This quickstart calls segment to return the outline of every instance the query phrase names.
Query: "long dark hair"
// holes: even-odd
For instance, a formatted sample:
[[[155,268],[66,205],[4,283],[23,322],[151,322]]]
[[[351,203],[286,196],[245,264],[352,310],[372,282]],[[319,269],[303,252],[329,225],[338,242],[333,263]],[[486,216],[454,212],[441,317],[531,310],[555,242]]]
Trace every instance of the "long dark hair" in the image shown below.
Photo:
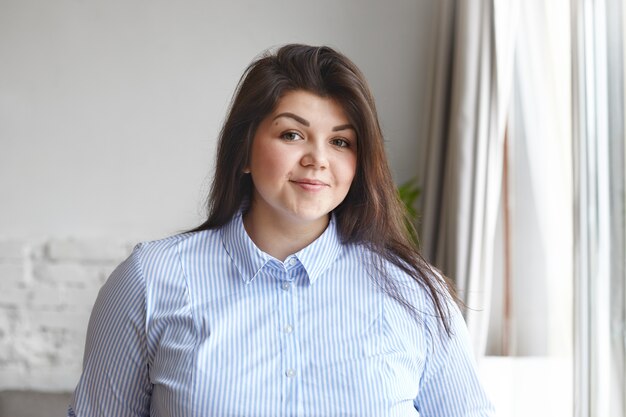
[[[342,54],[331,48],[292,44],[281,47],[274,52],[267,52],[248,66],[239,82],[225,122],[220,133],[215,173],[208,201],[208,219],[192,231],[217,228],[229,222],[240,209],[243,202],[251,197],[252,187],[250,176],[244,173],[255,132],[262,120],[272,112],[282,96],[289,91],[303,90],[337,101],[343,108],[351,124],[355,128],[358,140],[356,174],[346,198],[334,211],[340,237],[344,243],[363,244],[374,253],[374,270],[370,275],[381,288],[415,315],[419,314],[403,294],[398,283],[386,273],[385,260],[390,262],[408,274],[424,288],[434,304],[437,315],[446,332],[450,334],[448,297],[457,300],[452,286],[442,274],[435,272],[419,253],[408,232],[405,209],[398,197],[387,162],[382,134],[373,97],[364,76],[354,63]]]

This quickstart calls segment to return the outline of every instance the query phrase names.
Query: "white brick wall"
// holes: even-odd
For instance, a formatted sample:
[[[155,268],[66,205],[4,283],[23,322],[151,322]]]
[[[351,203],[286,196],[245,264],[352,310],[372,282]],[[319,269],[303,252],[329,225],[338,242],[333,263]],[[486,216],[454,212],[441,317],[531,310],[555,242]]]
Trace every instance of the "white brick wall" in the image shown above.
[[[104,240],[56,239],[36,242],[28,241],[0,240],[0,390],[72,391],[80,374],[86,329],[91,310],[99,289],[113,269],[130,253],[133,244]]]

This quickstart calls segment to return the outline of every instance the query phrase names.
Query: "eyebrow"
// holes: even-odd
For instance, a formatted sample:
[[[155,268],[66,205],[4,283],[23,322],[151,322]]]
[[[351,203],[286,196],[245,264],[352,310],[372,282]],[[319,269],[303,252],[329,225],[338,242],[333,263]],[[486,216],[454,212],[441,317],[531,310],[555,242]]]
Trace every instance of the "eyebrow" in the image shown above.
[[[354,127],[350,124],[346,124],[342,125],[336,126],[331,130],[336,131],[340,131],[350,129],[354,131],[355,131]]]
[[[310,123],[305,119],[297,115],[290,112],[284,112],[275,116],[273,120],[275,120],[281,117],[285,117],[293,119],[299,123],[305,126],[309,127]]]
[[[272,119],[275,120],[281,117],[285,117],[290,118],[307,127],[310,127],[310,122],[303,118],[293,113],[289,112],[284,112],[277,115]],[[350,129],[355,130],[351,124],[344,124],[333,127],[332,131],[340,131]]]

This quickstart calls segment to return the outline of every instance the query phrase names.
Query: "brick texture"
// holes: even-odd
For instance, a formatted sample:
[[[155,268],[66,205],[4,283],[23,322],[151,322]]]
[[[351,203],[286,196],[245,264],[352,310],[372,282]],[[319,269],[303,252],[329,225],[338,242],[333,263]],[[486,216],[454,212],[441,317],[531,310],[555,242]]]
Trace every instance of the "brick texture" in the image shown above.
[[[46,241],[0,241],[0,390],[29,390],[61,392],[72,391],[80,375],[87,324],[98,290],[115,267],[128,256],[133,246],[128,242],[118,242],[103,240],[55,239]]]

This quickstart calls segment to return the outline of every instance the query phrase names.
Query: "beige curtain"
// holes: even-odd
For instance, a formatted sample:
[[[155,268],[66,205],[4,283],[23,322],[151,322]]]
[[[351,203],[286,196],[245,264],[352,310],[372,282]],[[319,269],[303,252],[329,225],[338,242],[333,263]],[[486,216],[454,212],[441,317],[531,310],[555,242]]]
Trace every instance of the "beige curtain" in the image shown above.
[[[426,140],[422,155],[422,200],[420,227],[420,238],[424,256],[455,281],[460,295],[468,307],[466,317],[476,355],[485,353],[492,279],[495,232],[501,189],[505,119],[511,86],[515,9],[509,2],[493,0],[476,0],[471,2],[450,0],[440,0],[438,4],[439,11],[429,83],[431,90],[427,93],[429,113],[424,118]]]

